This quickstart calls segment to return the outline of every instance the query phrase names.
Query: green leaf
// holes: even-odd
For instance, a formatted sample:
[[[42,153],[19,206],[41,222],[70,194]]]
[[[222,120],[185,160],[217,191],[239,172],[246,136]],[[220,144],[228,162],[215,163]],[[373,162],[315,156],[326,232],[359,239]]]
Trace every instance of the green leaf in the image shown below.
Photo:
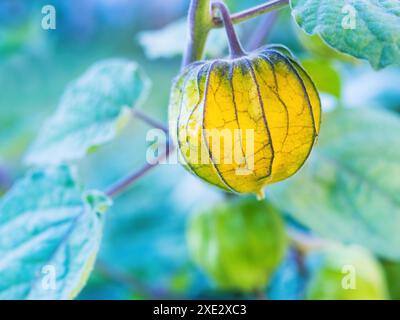
[[[336,69],[331,65],[329,61],[324,60],[312,59],[304,59],[300,61],[302,65],[311,77],[315,84],[318,90],[327,93],[331,94],[339,98],[341,94],[341,82],[340,75]]]
[[[310,159],[299,173],[282,183],[270,187],[269,193],[274,204],[289,215],[319,235],[344,242],[361,244],[378,254],[390,258],[400,259],[400,182],[398,178],[400,174],[400,119],[389,112],[364,109],[344,109],[325,116],[322,123],[320,140]]]
[[[87,192],[83,197],[81,188],[77,184],[68,166],[61,166],[45,170],[34,170],[18,181],[0,203],[0,299],[67,299],[75,297],[85,283],[92,269],[99,246],[102,229],[102,219],[97,209],[101,208],[102,213],[111,202],[106,196],[100,196],[99,192]]]
[[[388,298],[388,290],[383,269],[376,258],[366,249],[358,245],[346,246],[338,244],[331,244],[312,251],[306,256],[304,265],[307,267],[307,283],[304,291],[306,300],[384,300]]]
[[[94,65],[82,76],[68,86],[54,115],[46,122],[37,139],[33,144],[26,158],[27,164],[57,164],[69,160],[73,160],[81,158],[90,150],[113,139],[116,135],[127,123],[130,118],[130,112],[133,107],[138,105],[145,97],[149,88],[149,81],[135,62],[119,59],[100,61]]]
[[[386,0],[384,1],[372,0],[291,0],[292,13],[296,21],[303,30],[310,34],[316,34],[320,35],[322,39],[335,49],[353,56],[357,58],[368,60],[375,69],[379,69],[391,64],[400,64],[400,2],[397,0]]]

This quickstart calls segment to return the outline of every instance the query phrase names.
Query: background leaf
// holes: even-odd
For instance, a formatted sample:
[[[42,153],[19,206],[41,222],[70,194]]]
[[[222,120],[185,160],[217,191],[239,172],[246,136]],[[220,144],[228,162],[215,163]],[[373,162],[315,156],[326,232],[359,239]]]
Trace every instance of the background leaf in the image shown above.
[[[181,56],[186,48],[187,32],[187,19],[185,17],[174,21],[166,25],[161,29],[141,31],[138,35],[138,41],[144,50],[146,55],[150,59],[167,58],[171,58],[175,56]],[[208,57],[214,58],[220,56],[225,55],[228,44],[225,31],[223,28],[211,30],[206,43],[205,54]],[[260,0],[249,0],[245,1],[239,0],[224,0],[232,13],[243,10],[256,5],[260,4]],[[242,27],[244,25],[236,25],[235,28],[240,36],[244,31]],[[254,26],[251,31],[254,32]],[[187,0],[187,5],[190,3]],[[247,24],[252,23],[248,21]]]
[[[0,208],[0,299],[62,299],[73,298],[80,290],[85,283],[93,266],[98,249],[101,235],[102,223],[101,218],[95,210],[109,205],[109,199],[97,193],[87,193],[82,197],[81,190],[72,175],[69,167],[62,166],[46,170],[34,170],[17,182],[7,195],[1,200]],[[54,269],[55,281],[55,287],[46,286],[49,274],[45,271],[49,268]]]
[[[302,65],[311,77],[315,84],[318,90],[327,93],[331,94],[339,98],[341,94],[341,81],[339,72],[331,65],[329,61],[320,60],[315,58],[313,59],[302,59],[301,62]]]
[[[84,156],[90,148],[100,145],[113,139],[118,131],[126,124],[130,117],[130,110],[141,102],[146,95],[149,88],[149,80],[140,70],[136,63],[120,59],[100,61],[94,65],[80,78],[68,86],[55,113],[45,124],[38,137],[31,148],[26,158],[26,162],[32,164],[56,164],[68,160],[78,159]]]
[[[181,19],[168,24],[163,28],[158,30],[142,31],[138,36],[138,40],[145,52],[147,57],[150,59],[167,58],[171,58],[175,56],[181,56],[186,48],[187,30],[187,26],[186,19]],[[225,32],[222,28],[220,29],[214,29],[210,31],[206,44],[205,54],[209,57],[223,56],[228,44]],[[240,28],[238,32],[240,35]]]
[[[185,42],[186,41],[182,40],[187,38],[187,30],[186,19],[181,19],[174,21],[164,27],[164,28],[156,30],[151,30],[143,31],[138,34],[138,40],[141,45],[145,51],[146,55],[149,59],[165,58],[169,58],[178,55],[182,55],[185,47]]]
[[[299,173],[286,181],[270,187],[270,196],[275,205],[295,219],[319,235],[344,242],[357,243],[365,246],[379,255],[400,259],[400,235],[398,231],[400,227],[400,180],[392,178],[400,175],[400,138],[399,134],[400,120],[392,113],[363,108],[365,109],[344,109],[327,115],[323,120],[320,140],[310,159]]]
[[[379,69],[391,64],[400,64],[400,2],[396,0],[388,0],[384,1],[372,0],[291,0],[292,13],[296,21],[303,30],[310,34],[318,34],[331,46],[340,51],[351,55],[355,57],[368,60],[374,68]],[[352,26],[350,19],[354,16],[356,22]]]

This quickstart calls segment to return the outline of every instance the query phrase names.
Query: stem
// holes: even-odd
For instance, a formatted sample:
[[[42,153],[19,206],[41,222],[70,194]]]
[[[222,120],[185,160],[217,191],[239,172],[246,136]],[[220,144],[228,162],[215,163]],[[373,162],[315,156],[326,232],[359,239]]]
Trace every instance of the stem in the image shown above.
[[[209,12],[210,4],[210,0],[191,0],[188,15],[188,41],[186,49],[183,57],[182,64],[182,68],[193,62],[202,59],[204,49],[209,32],[213,26],[212,18]]]
[[[121,193],[129,187],[148,172],[157,166],[159,161],[166,160],[174,149],[174,147],[169,145],[169,142],[167,145],[167,151],[159,156],[156,163],[150,164],[146,164],[138,170],[133,172],[120,180],[110,187],[104,192],[110,197],[114,197]]]
[[[283,8],[289,4],[289,0],[274,0],[264,4],[245,10],[232,15],[231,19],[234,24],[242,22],[269,12]],[[214,27],[223,27],[223,20],[218,17],[213,17],[213,23]]]
[[[231,58],[237,58],[245,55],[245,53],[239,41],[232,22],[229,11],[225,4],[221,1],[214,1],[212,4],[212,9],[217,8],[221,14],[223,23],[225,28],[229,43],[229,47],[230,53]]]
[[[139,109],[134,109],[132,112],[135,117],[143,121],[152,127],[156,128],[161,130],[167,134],[168,133],[168,129],[164,124],[157,120],[149,116]]]
[[[208,35],[211,29],[225,26],[222,17],[211,17],[209,10],[211,0],[191,0],[188,15],[188,32],[189,36],[187,45],[182,62],[182,69],[189,64],[202,58],[204,49]],[[242,11],[232,15],[231,18],[232,23],[239,23],[269,12],[288,6],[289,0],[274,0],[264,4]]]
[[[134,183],[140,178],[152,169],[157,166],[159,162],[167,158],[173,150],[175,148],[170,146],[169,139],[166,146],[168,150],[159,156],[156,163],[152,164],[147,164],[138,170],[133,172],[120,180],[110,187],[104,192],[110,197],[114,197],[118,194],[122,192]],[[143,121],[153,127],[159,129],[168,134],[168,128],[162,123],[154,119],[138,109],[133,110],[133,115],[139,119]]]

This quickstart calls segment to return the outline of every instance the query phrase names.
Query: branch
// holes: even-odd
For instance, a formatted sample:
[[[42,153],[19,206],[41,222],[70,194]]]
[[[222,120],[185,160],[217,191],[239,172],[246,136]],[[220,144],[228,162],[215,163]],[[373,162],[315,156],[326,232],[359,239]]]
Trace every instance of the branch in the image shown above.
[[[211,29],[223,27],[224,23],[221,17],[212,17],[210,10],[211,6],[212,0],[191,0],[188,15],[188,34],[189,36],[187,45],[182,62],[182,68],[195,61],[201,60],[208,35]],[[231,16],[232,23],[239,23],[272,11],[277,10],[286,6],[289,4],[289,0],[273,0],[264,4],[239,12]]]
[[[231,15],[231,19],[233,23],[239,23],[272,11],[280,9],[288,5],[290,0],[274,0],[263,4]],[[219,17],[213,17],[213,27],[219,28],[223,26],[223,20]]]
[[[156,162],[151,164],[146,164],[140,169],[129,174],[125,177],[118,181],[113,185],[104,192],[110,197],[114,197],[124,191],[139,179],[158,165],[160,161],[167,159],[168,157],[174,149],[174,147],[167,144],[167,151],[158,157]]]
[[[230,58],[234,59],[245,55],[244,51],[236,34],[230,15],[229,11],[223,1],[217,0],[212,3],[212,10],[216,9],[220,12],[221,16],[226,32],[229,44]]]
[[[171,146],[168,137],[168,128],[164,124],[148,115],[142,111],[138,109],[134,109],[132,112],[135,117],[141,120],[146,123],[152,127],[162,130],[167,136],[166,152],[157,157],[156,162],[151,164],[147,163],[141,168],[131,173],[125,177],[118,181],[113,185],[108,188],[105,192],[109,197],[114,197],[118,194],[122,192],[134,183],[152,169],[158,165],[160,161],[167,159],[168,157],[174,149],[174,146]]]
[[[164,124],[157,120],[149,116],[139,109],[134,109],[132,112],[134,117],[138,118],[152,127],[155,128],[162,130],[164,133],[168,134],[168,129]]]

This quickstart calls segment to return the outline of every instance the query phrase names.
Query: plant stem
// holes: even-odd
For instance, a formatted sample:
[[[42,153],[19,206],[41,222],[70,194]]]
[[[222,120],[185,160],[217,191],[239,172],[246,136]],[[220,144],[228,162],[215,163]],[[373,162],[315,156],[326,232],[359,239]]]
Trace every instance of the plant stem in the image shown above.
[[[157,159],[156,163],[152,164],[146,164],[138,170],[133,172],[120,180],[110,187],[105,192],[108,196],[113,197],[122,192],[131,185],[153,168],[157,166],[159,162],[166,159],[174,149],[174,146],[171,147],[169,140],[167,140],[166,148],[166,152],[160,155]],[[157,120],[152,118],[142,111],[138,109],[134,109],[132,113],[136,117],[146,123],[152,127],[162,130],[164,133],[168,135],[168,128],[164,124]]]
[[[218,9],[221,14],[223,23],[225,28],[229,43],[229,47],[230,53],[231,58],[237,58],[245,55],[245,53],[239,41],[231,20],[230,14],[228,9],[225,4],[221,1],[214,1],[212,4],[212,9]]]
[[[209,31],[212,29],[213,25],[212,18],[209,11],[210,7],[210,0],[191,0],[188,15],[188,41],[187,45],[182,62],[182,68],[193,62],[201,59],[202,57]]]
[[[188,15],[188,41],[182,62],[182,69],[189,64],[202,58],[204,49],[208,35],[211,29],[216,28],[223,27],[224,23],[222,17],[213,17],[210,13],[210,0],[191,0]],[[232,23],[239,23],[269,12],[288,6],[289,0],[273,0],[264,4],[239,12],[231,16]]]
[[[236,13],[231,16],[232,21],[234,24],[242,22],[269,12],[283,8],[289,4],[289,0],[274,0],[264,4]],[[223,20],[218,17],[213,17],[213,23],[214,27],[223,27]]]
[[[158,157],[156,162],[151,164],[148,163],[139,169],[129,174],[125,177],[118,181],[113,185],[104,192],[110,197],[114,197],[121,193],[129,187],[148,172],[152,169],[156,167],[160,161],[167,159],[168,157],[175,148],[168,143],[166,152],[165,152]]]
[[[132,112],[135,117],[143,121],[149,125],[154,128],[160,129],[161,130],[167,134],[168,133],[168,129],[164,124],[157,120],[149,116],[139,109],[134,109]]]

